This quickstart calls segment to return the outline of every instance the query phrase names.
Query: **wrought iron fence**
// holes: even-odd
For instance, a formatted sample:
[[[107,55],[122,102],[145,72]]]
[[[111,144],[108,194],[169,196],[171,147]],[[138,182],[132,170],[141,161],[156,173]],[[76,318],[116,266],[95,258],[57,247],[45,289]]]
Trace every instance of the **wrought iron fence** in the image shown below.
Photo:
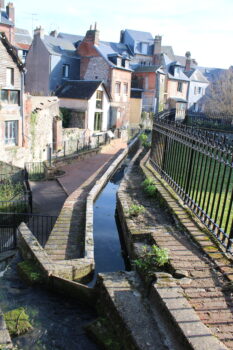
[[[11,172],[0,174],[0,212],[31,212],[32,208],[32,193],[28,182],[26,173],[24,169]]]
[[[110,138],[107,132],[103,132],[105,133],[97,133],[95,134],[91,137],[80,137],[76,139],[70,139],[66,141],[65,140],[59,148],[55,143],[48,144],[48,160],[50,163],[52,159],[56,159],[61,157],[65,157],[70,155],[77,154],[84,151],[97,148],[102,145],[107,144],[110,140]]]
[[[161,175],[174,189],[184,201],[216,237],[227,250],[233,254],[233,151],[233,145],[226,142],[226,137],[220,137],[215,134],[192,128],[183,125],[157,119],[154,123],[153,129],[151,155],[150,158],[154,167]]]
[[[13,213],[0,213],[0,252],[1,252],[17,248],[16,247],[17,241],[17,229],[20,223],[25,222],[33,234],[37,239],[42,246],[44,247],[47,241],[55,223],[57,218],[56,216],[41,215],[35,214],[20,213],[16,213],[12,212]]]
[[[229,131],[233,132],[233,115],[219,114],[213,114],[215,113],[210,114],[197,112],[191,112],[187,111],[185,122],[186,124],[190,126],[194,126],[200,128],[206,128],[216,130],[226,131],[230,132]]]
[[[45,178],[45,168],[43,162],[26,162],[25,165],[25,175],[27,180],[35,181],[42,180]]]

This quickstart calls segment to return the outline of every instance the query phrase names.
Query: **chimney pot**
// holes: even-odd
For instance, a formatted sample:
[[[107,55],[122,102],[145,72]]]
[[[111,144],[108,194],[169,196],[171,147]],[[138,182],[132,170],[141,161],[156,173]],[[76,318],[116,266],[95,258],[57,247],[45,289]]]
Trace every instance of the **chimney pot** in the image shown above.
[[[34,39],[37,35],[38,36],[42,39],[44,38],[44,30],[40,25],[38,28],[37,26],[35,30],[34,31]]]

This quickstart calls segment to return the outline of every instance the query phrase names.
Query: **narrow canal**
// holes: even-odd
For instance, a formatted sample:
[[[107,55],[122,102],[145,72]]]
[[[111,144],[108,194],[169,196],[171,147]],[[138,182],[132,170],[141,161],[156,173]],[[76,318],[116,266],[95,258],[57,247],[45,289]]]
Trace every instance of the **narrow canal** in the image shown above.
[[[118,223],[118,219],[116,211],[116,194],[130,159],[130,157],[128,157],[117,170],[105,187],[97,199],[94,204],[94,242],[95,264],[95,277],[100,272],[113,272],[121,270],[129,270],[129,264],[126,251]]]
[[[25,284],[18,275],[17,270],[17,264],[20,258],[15,258],[4,274],[0,274],[0,308],[5,312],[21,307],[25,308],[33,326],[32,330],[23,335],[13,338],[13,343],[20,350],[97,350],[100,348],[90,340],[86,335],[84,327],[97,317],[95,310],[73,299],[59,295],[39,287],[32,287]],[[116,193],[131,157],[129,156],[116,171],[99,196],[94,205],[94,232],[95,254],[96,269],[95,274],[90,286],[95,284],[96,276],[98,272],[111,272],[129,269],[129,265],[126,252],[117,221],[116,212]]]

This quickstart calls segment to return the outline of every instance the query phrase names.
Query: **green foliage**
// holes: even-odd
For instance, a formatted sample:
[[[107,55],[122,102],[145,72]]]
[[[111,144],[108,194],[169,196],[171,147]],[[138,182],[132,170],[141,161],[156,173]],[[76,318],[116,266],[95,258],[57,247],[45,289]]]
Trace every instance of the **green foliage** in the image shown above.
[[[32,261],[22,261],[24,262],[20,262],[18,265],[19,268],[26,278],[26,279],[32,283],[38,283],[42,281],[42,278],[40,270],[37,267]]]
[[[139,138],[141,142],[142,146],[146,147],[150,147],[150,142],[148,140],[148,136],[144,133],[142,133],[139,137]]]
[[[145,211],[145,208],[143,206],[135,204],[132,204],[129,209],[128,211],[128,215],[131,217],[136,217]]]
[[[5,180],[3,184],[0,184],[0,201],[8,201],[13,199],[17,199],[15,198],[18,197],[23,194],[23,185],[20,183],[14,183],[10,180]]]
[[[163,266],[168,262],[169,258],[168,254],[168,250],[164,248],[160,248],[156,245],[152,245],[150,248],[146,246],[143,246],[141,257],[133,261],[135,265],[136,266],[143,272],[148,276],[151,276]]]
[[[143,188],[146,193],[149,197],[155,197],[156,193],[157,193],[157,189],[155,184],[153,178],[149,177],[145,179],[142,183]]]
[[[20,335],[25,333],[29,330],[33,328],[29,321],[29,317],[26,313],[25,309],[21,307],[22,308],[15,309],[4,314],[4,318],[9,332],[11,336],[15,336]]]
[[[69,123],[71,118],[71,110],[67,108],[63,108],[65,107],[61,108],[60,109],[60,116],[62,120],[62,124],[63,128],[67,128],[69,127]]]

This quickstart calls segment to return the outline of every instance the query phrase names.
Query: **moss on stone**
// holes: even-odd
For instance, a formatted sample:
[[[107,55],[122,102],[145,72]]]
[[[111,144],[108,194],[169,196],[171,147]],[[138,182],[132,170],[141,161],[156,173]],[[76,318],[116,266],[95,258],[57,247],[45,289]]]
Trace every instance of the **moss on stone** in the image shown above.
[[[18,263],[18,267],[21,277],[31,284],[40,283],[43,281],[43,277],[40,270],[39,269],[36,264],[32,261],[25,261]]]
[[[108,350],[121,350],[122,346],[119,340],[116,336],[113,330],[110,325],[109,320],[108,322],[107,318],[99,317],[99,318],[87,326],[86,325],[86,330],[87,332],[103,349]]]
[[[4,314],[4,318],[9,332],[11,336],[17,336],[25,333],[29,330],[33,328],[29,321],[29,317],[26,313],[24,308],[20,307],[22,308],[15,309]]]

